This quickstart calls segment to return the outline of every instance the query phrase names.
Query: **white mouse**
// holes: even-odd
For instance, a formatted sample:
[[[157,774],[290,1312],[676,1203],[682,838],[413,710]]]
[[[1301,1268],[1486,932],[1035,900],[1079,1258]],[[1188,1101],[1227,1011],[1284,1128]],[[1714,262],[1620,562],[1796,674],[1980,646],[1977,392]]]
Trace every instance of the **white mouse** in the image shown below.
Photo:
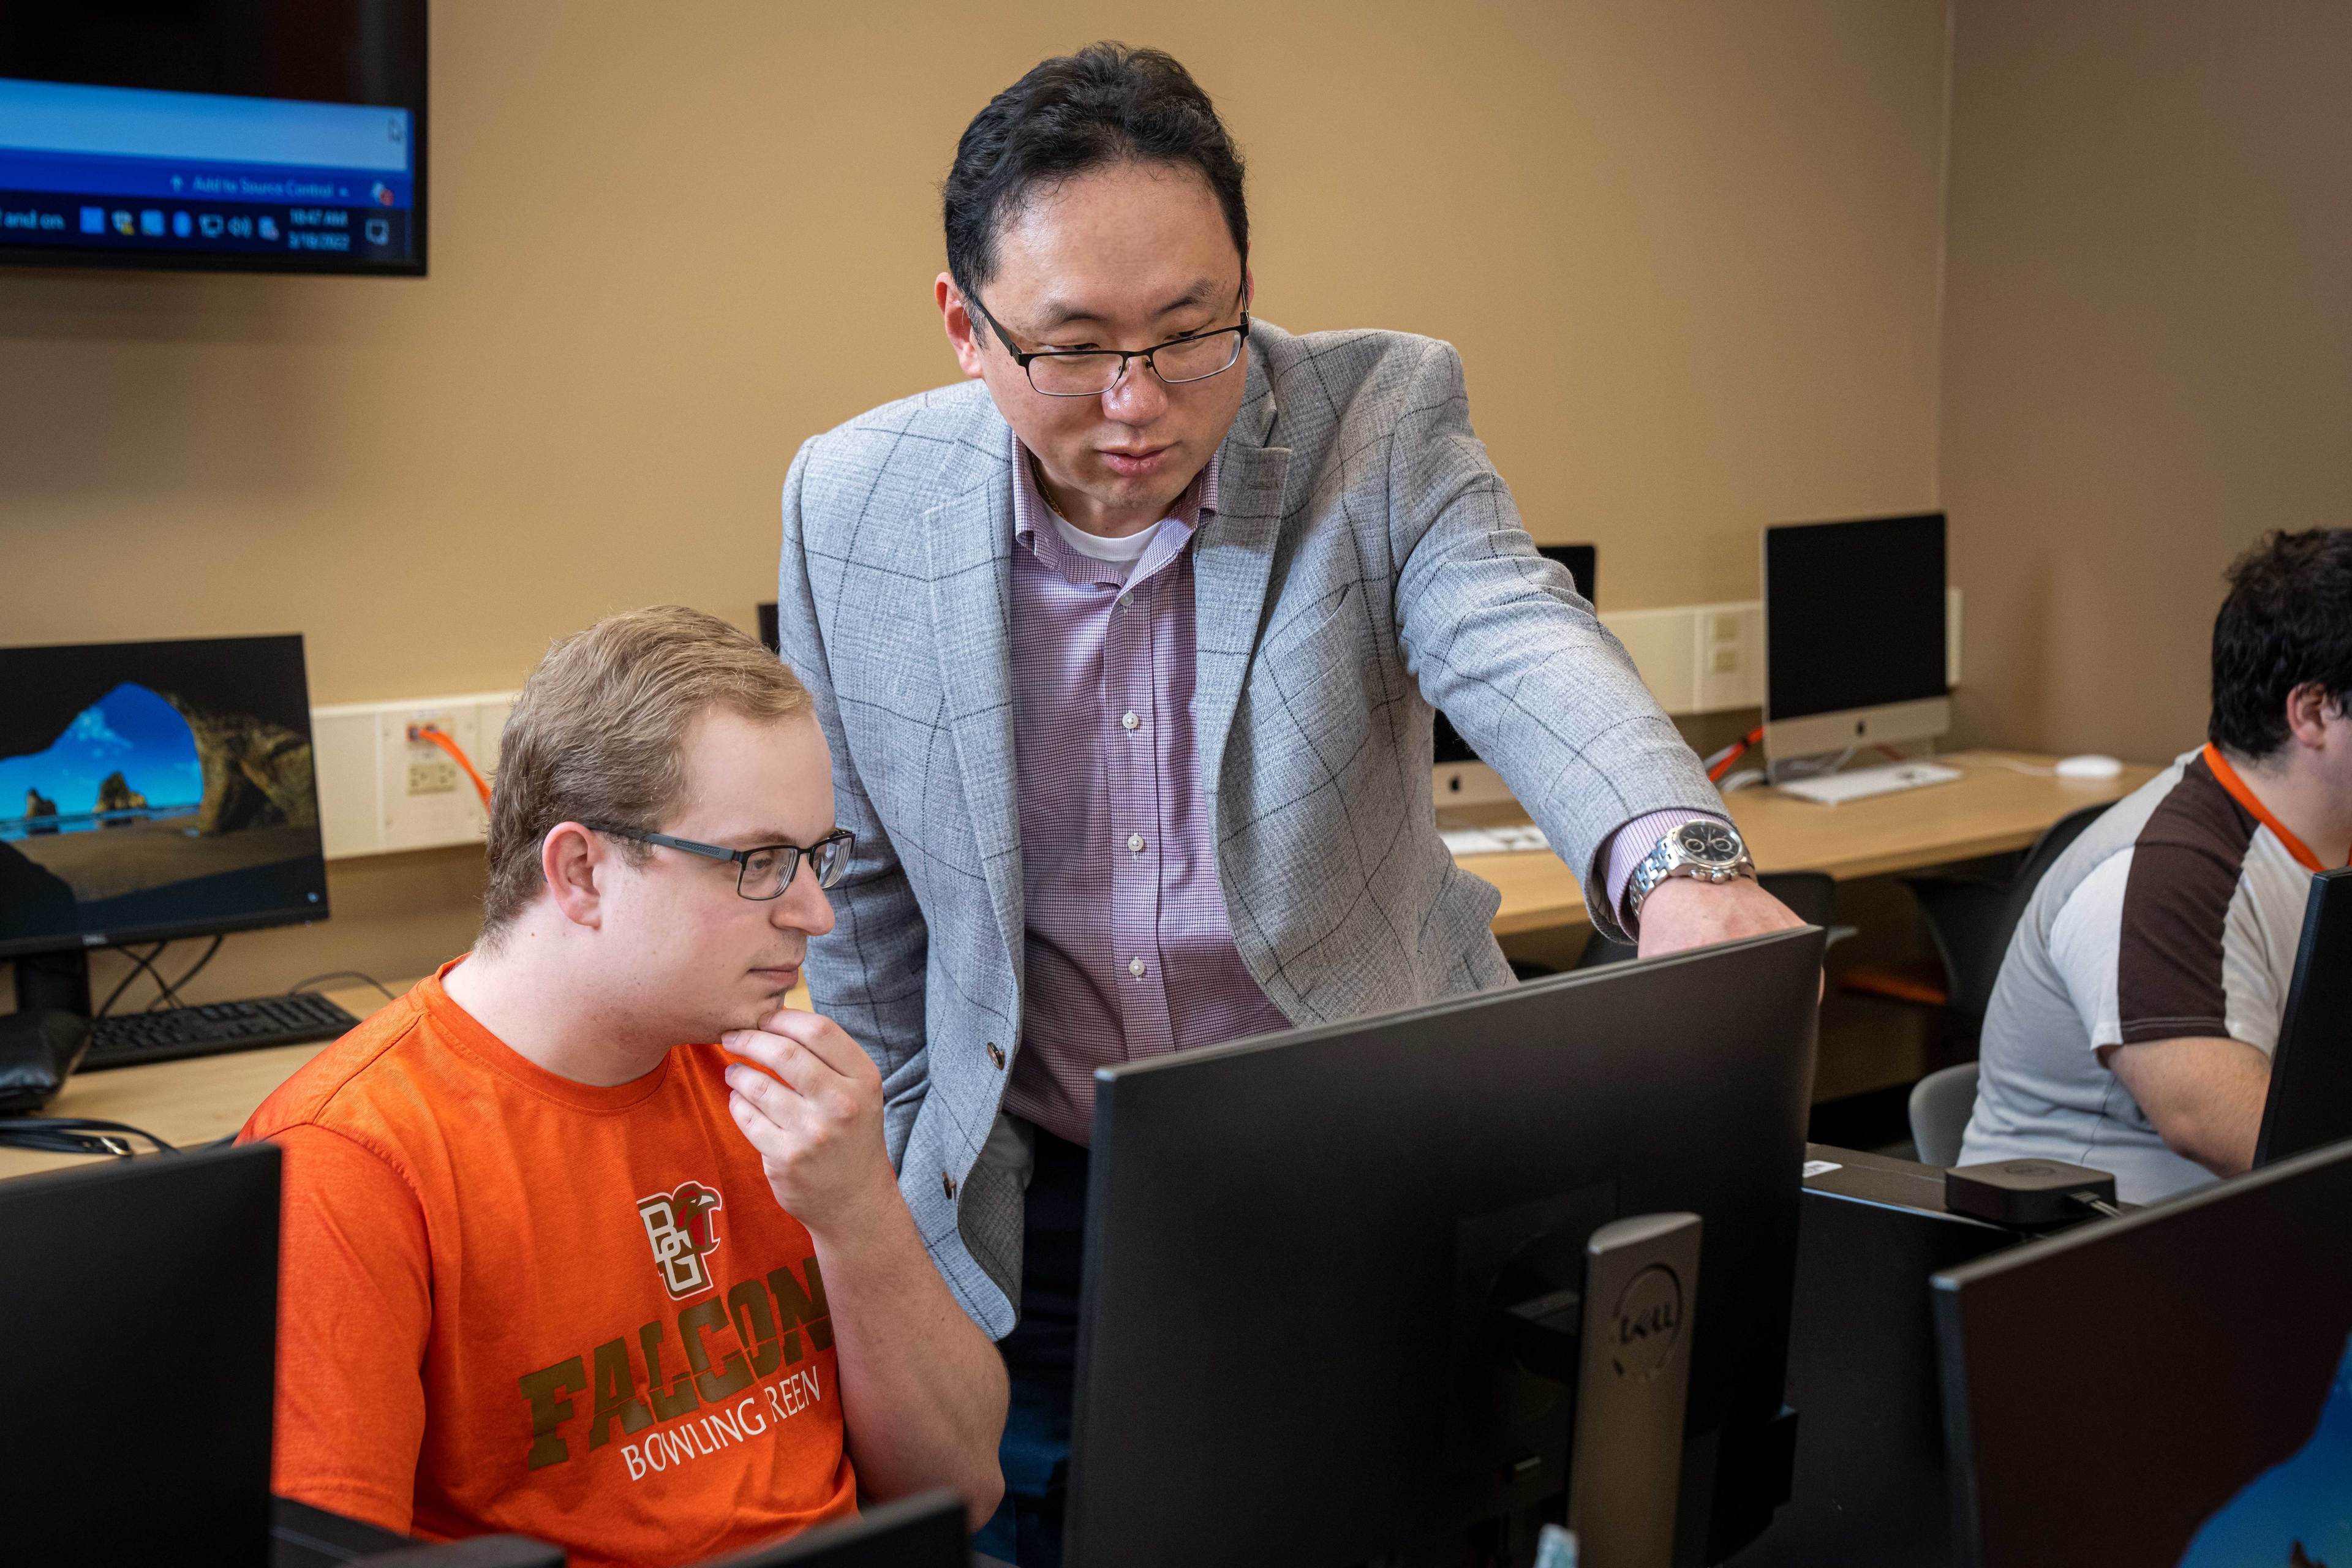
[[[2054,773],[2061,778],[2083,780],[2101,780],[2116,777],[2122,770],[2122,763],[2111,755],[2090,753],[2069,756],[2055,763]]]

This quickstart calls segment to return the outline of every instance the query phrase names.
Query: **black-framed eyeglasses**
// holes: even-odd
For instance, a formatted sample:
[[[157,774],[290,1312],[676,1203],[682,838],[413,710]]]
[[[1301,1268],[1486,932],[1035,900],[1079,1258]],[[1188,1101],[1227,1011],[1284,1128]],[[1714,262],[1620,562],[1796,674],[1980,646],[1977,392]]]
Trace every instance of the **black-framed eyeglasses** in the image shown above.
[[[1234,327],[1177,337],[1140,351],[1047,349],[1034,352],[1021,351],[976,295],[971,300],[1013,361],[1023,369],[1034,389],[1045,395],[1064,397],[1099,396],[1110,391],[1124,378],[1129,362],[1140,358],[1165,384],[1174,385],[1208,379],[1231,368],[1240,358],[1252,323],[1246,310]]]
[[[808,847],[777,844],[740,850],[684,839],[669,835],[605,824],[583,823],[591,831],[675,849],[712,860],[735,863],[739,867],[738,891],[740,898],[763,902],[779,898],[790,887],[803,856],[809,859],[821,889],[831,889],[839,882],[854,849],[854,834],[839,827]]]

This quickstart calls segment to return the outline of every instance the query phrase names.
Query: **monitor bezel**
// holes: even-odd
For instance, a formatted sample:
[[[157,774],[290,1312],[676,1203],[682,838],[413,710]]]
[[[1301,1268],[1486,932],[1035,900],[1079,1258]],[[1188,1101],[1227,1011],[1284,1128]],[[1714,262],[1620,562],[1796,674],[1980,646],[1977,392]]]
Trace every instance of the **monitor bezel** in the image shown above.
[[[1948,515],[1938,510],[1768,525],[1759,531],[1759,603],[1764,667],[1760,708],[1763,750],[1772,759],[1816,755],[1863,745],[1890,745],[1938,739],[1951,730]],[[1771,664],[1772,633],[1771,554],[1774,537],[1813,529],[1867,523],[1915,522],[1933,518],[1943,530],[1945,551],[1943,594],[1945,676],[1941,693],[1886,703],[1775,717],[1772,700]]]
[[[414,159],[410,228],[414,258],[383,263],[356,262],[319,253],[260,252],[204,254],[58,246],[28,247],[0,244],[0,266],[65,274],[98,269],[110,272],[243,273],[369,278],[423,278],[428,276],[430,165],[430,7],[420,0],[415,8],[417,69],[415,101],[385,105],[407,110],[412,116]]]
[[[11,1386],[44,1402],[72,1387],[86,1396],[56,1411],[46,1442],[16,1444],[11,1480],[46,1501],[10,1522],[10,1545],[26,1562],[269,1561],[273,1416],[271,1374],[278,1338],[283,1151],[264,1141],[27,1173],[0,1183],[0,1225],[16,1255],[40,1260],[10,1279],[12,1318],[51,1352],[14,1374]],[[115,1507],[124,1491],[109,1469],[84,1458],[119,1432],[123,1409],[168,1379],[176,1392],[145,1417],[163,1457],[139,1482],[139,1506]],[[160,1312],[143,1300],[148,1293],[170,1306]]]
[[[1927,1281],[1936,1331],[1936,1366],[1944,1410],[1945,1436],[1954,1511],[1956,1562],[1976,1568],[1988,1563],[1983,1531],[1983,1479],[1979,1462],[1977,1406],[1969,1395],[1982,1363],[1970,1359],[1968,1318],[1971,1292],[2021,1272],[2031,1275],[2053,1260],[2084,1251],[2126,1244],[2142,1233],[2189,1222],[2214,1206],[2261,1201],[2260,1194],[2338,1166],[2352,1166],[2352,1141],[2324,1145],[2146,1205],[2134,1206],[1932,1273]],[[2053,1332],[2065,1321],[2053,1303]]]
[[[320,825],[319,903],[223,918],[160,922],[95,932],[81,931],[46,936],[0,938],[0,962],[72,952],[86,952],[318,923],[330,918],[332,883],[326,874],[322,816]],[[230,643],[293,640],[303,679],[306,733],[313,749],[313,796],[318,793],[316,722],[311,720],[307,677],[307,642],[301,633],[267,633],[222,637],[125,639],[110,644],[28,644],[0,647],[0,655],[42,648],[117,647],[196,642]]]
[[[1651,994],[1738,975],[1784,981],[1790,1005],[1802,1008],[1801,1031],[1809,1041],[1818,1009],[1814,985],[1802,984],[1818,976],[1822,931],[1807,926],[1629,964],[1564,973],[1513,987],[1454,996],[1399,1010],[1288,1029],[1213,1046],[1096,1068],[1092,1078],[1097,1093],[1087,1205],[1087,1237],[1073,1391],[1071,1451],[1072,1492],[1066,1550],[1075,1555],[1103,1552],[1107,1543],[1132,1544],[1134,1529],[1120,1510],[1138,1495],[1132,1473],[1110,1476],[1094,1468],[1115,1448],[1129,1452],[1125,1469],[1134,1469],[1129,1444],[1105,1445],[1101,1379],[1105,1365],[1125,1359],[1123,1351],[1104,1351],[1105,1296],[1111,1277],[1133,1266],[1112,1258],[1097,1241],[1120,1207],[1119,1193],[1133,1194],[1132,1178],[1114,1167],[1137,1168],[1137,1144],[1120,1131],[1122,1117],[1134,1118],[1139,1100],[1165,1108],[1169,1091],[1184,1092],[1164,1079],[1215,1074],[1255,1058],[1315,1059],[1336,1046],[1371,1039],[1383,1053],[1417,1036],[1450,1028],[1506,1026],[1482,1016],[1488,1008],[1541,1008],[1575,999],[1590,1009],[1625,1004],[1637,992],[1646,1004]],[[1785,1319],[1779,1324],[1779,1373],[1763,1379],[1718,1364],[1712,1392],[1693,1394],[1694,1412],[1685,1430],[1686,1461],[1710,1443],[1738,1444],[1743,1458],[1758,1459],[1765,1447],[1757,1384],[1769,1381],[1778,1407],[1788,1345]],[[1774,1112],[1787,1115],[1788,1198],[1788,1269],[1793,1280],[1798,1173],[1803,1155],[1803,1103],[1810,1100],[1812,1061],[1809,1048],[1782,1061],[1791,1071],[1786,1102],[1776,1107],[1742,1100],[1739,1113],[1766,1138]],[[1738,1528],[1757,1497],[1736,1481],[1723,1486],[1684,1523],[1703,1538],[1728,1529],[1743,1543],[1753,1536]],[[1627,1180],[1628,1168],[1553,1189],[1575,1197]],[[1527,1036],[1478,1034],[1478,1054],[1496,1045],[1507,1050],[1526,1049]],[[1749,1300],[1742,1332],[1753,1332],[1755,1321],[1788,1305]],[[1433,1495],[1461,1491],[1465,1471],[1433,1480]],[[1703,1300],[1719,1298],[1730,1286],[1705,1283],[1716,1255],[1701,1269]],[[1549,1463],[1530,1482],[1565,1481],[1565,1470]],[[1725,1329],[1700,1334],[1717,1340],[1717,1358],[1732,1353],[1720,1348]],[[1520,1482],[1498,1478],[1487,1490],[1508,1489]],[[1720,1234],[1718,1247],[1742,1233],[1736,1226]],[[1738,1028],[1764,1031],[1752,1014]],[[1131,1319],[1119,1331],[1132,1349]],[[1498,1515],[1480,1512],[1462,1517],[1461,1523]],[[1716,1541],[1725,1556],[1738,1546]]]
[[[0,961],[79,951],[88,952],[142,944],[236,934],[247,931],[313,924],[329,919],[331,890],[322,884],[320,904],[297,910],[263,913],[232,919],[169,923],[82,934],[81,940],[71,942],[37,938],[0,940]]]
[[[2334,1140],[2313,1141],[2312,1121],[2326,1119],[2314,1108],[2344,1103],[2340,1096],[2332,1100],[2325,1091],[2340,1086],[2352,1067],[2340,1059],[2326,1002],[2330,985],[2341,985],[2340,972],[2331,961],[2352,935],[2352,868],[2337,868],[2313,874],[2287,995],[2272,1058],[2272,1070],[2257,1138],[2252,1169],[2260,1170]]]

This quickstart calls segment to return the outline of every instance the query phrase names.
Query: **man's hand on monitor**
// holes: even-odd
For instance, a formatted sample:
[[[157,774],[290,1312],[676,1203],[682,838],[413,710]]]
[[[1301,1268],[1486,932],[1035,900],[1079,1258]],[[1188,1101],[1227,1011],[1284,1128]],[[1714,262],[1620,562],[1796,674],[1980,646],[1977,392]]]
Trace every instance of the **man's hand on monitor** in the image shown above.
[[[770,1016],[760,1029],[730,1032],[719,1043],[740,1060],[727,1067],[730,1114],[758,1152],[777,1202],[813,1233],[858,1227],[880,1206],[898,1203],[897,1184],[882,1133],[882,1086],[877,1066],[854,1039],[832,1021],[811,1013],[786,1008]]]
[[[1663,881],[1650,892],[1641,906],[1638,954],[1646,958],[1801,926],[1805,922],[1750,878],[1741,877],[1718,884],[1686,877],[1674,877]]]

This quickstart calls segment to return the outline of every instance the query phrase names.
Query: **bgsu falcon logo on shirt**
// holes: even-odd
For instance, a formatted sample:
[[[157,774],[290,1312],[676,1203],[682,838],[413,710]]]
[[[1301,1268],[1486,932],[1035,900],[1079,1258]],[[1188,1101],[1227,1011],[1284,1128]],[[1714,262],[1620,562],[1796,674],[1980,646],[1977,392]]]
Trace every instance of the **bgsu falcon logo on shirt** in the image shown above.
[[[666,1194],[656,1194],[638,1199],[637,1208],[668,1293],[675,1300],[683,1300],[710,1288],[711,1278],[704,1258],[719,1245],[715,1215],[722,1205],[718,1192],[690,1180]]]

